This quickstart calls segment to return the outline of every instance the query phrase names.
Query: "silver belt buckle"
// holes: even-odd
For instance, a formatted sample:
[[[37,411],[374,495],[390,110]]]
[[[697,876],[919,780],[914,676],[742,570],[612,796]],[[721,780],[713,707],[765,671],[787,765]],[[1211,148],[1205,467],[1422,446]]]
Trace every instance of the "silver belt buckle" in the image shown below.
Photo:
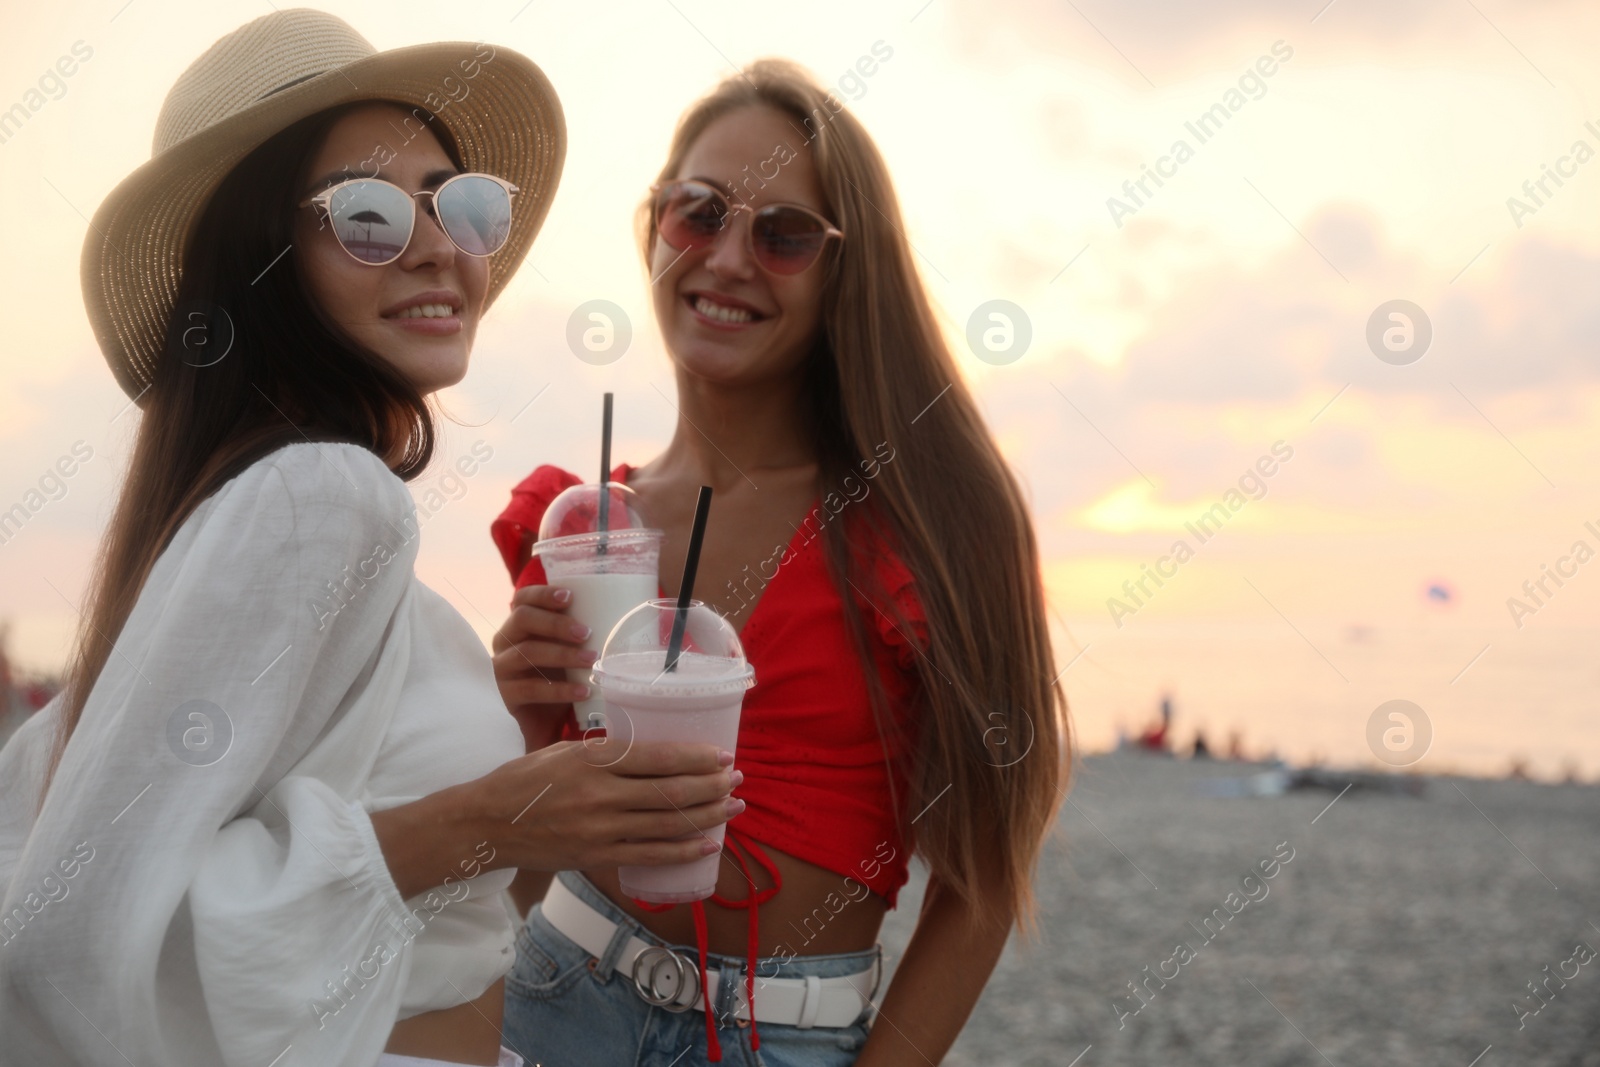
[[[682,955],[662,946],[649,946],[636,956],[632,966],[632,977],[637,993],[647,1003],[675,1013],[689,1011],[700,994],[698,971],[691,961]],[[685,987],[692,979],[694,991],[686,1003],[680,1003],[680,997]],[[662,991],[662,967],[670,963],[671,969],[667,975],[670,991]],[[648,967],[641,975],[641,965]]]

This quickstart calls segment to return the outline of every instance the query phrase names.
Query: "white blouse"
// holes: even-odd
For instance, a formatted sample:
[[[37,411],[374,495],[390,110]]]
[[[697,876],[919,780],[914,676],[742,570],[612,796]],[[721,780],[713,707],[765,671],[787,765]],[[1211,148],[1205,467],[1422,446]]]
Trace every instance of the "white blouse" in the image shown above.
[[[0,1062],[36,1065],[370,1065],[376,1061],[397,1019],[474,1000],[511,968],[514,941],[509,868],[481,871],[494,852],[486,841],[446,884],[403,902],[381,854],[368,814],[477,777],[523,752],[522,734],[499,698],[488,653],[464,619],[414,575],[418,530],[411,494],[372,452],[354,445],[301,443],[283,447],[249,466],[194,510],[157,561],[92,691],[41,809],[37,800],[61,699],[32,716],[0,752]]]

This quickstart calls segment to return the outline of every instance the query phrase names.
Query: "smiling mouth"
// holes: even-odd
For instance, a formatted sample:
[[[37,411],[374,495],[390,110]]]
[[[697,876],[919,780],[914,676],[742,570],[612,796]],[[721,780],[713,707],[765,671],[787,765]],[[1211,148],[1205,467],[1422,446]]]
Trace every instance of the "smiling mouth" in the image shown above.
[[[748,324],[765,320],[767,316],[762,315],[747,308],[723,305],[702,294],[687,294],[684,298],[685,303],[700,316],[717,324],[733,326]]]
[[[456,309],[449,304],[443,303],[415,305],[393,314],[382,317],[397,320],[448,318],[456,316]]]

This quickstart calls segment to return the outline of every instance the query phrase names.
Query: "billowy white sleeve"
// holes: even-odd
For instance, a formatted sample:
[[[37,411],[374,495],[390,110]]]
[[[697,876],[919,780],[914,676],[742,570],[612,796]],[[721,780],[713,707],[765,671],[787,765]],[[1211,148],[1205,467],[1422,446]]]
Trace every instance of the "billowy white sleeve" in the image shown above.
[[[408,664],[417,528],[410,493],[373,453],[358,446],[310,442],[281,448],[250,466],[195,509],[160,556],[91,694],[36,818],[33,804],[59,699],[15,735],[0,757],[0,1060],[27,1064],[250,1065],[373,1064],[395,1020],[411,961],[395,931],[409,914],[387,869],[361,798]]]

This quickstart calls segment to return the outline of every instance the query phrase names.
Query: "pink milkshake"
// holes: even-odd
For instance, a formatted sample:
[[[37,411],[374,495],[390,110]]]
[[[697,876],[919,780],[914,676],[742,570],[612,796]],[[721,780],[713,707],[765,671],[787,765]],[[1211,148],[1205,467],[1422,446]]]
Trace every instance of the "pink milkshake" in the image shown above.
[[[723,617],[699,601],[691,601],[684,616],[681,647],[672,669],[667,669],[670,638],[679,604],[673,599],[654,599],[633,609],[616,624],[591,675],[606,704],[607,735],[622,741],[625,750],[635,742],[678,741],[711,744],[735,753],[744,691],[754,685],[754,674],[735,632]],[[722,856],[720,852],[687,863],[661,866],[618,867],[622,892],[650,903],[687,902],[707,898],[714,892]],[[721,844],[726,826],[721,824],[702,833]],[[683,837],[698,835],[703,831],[691,829]]]

